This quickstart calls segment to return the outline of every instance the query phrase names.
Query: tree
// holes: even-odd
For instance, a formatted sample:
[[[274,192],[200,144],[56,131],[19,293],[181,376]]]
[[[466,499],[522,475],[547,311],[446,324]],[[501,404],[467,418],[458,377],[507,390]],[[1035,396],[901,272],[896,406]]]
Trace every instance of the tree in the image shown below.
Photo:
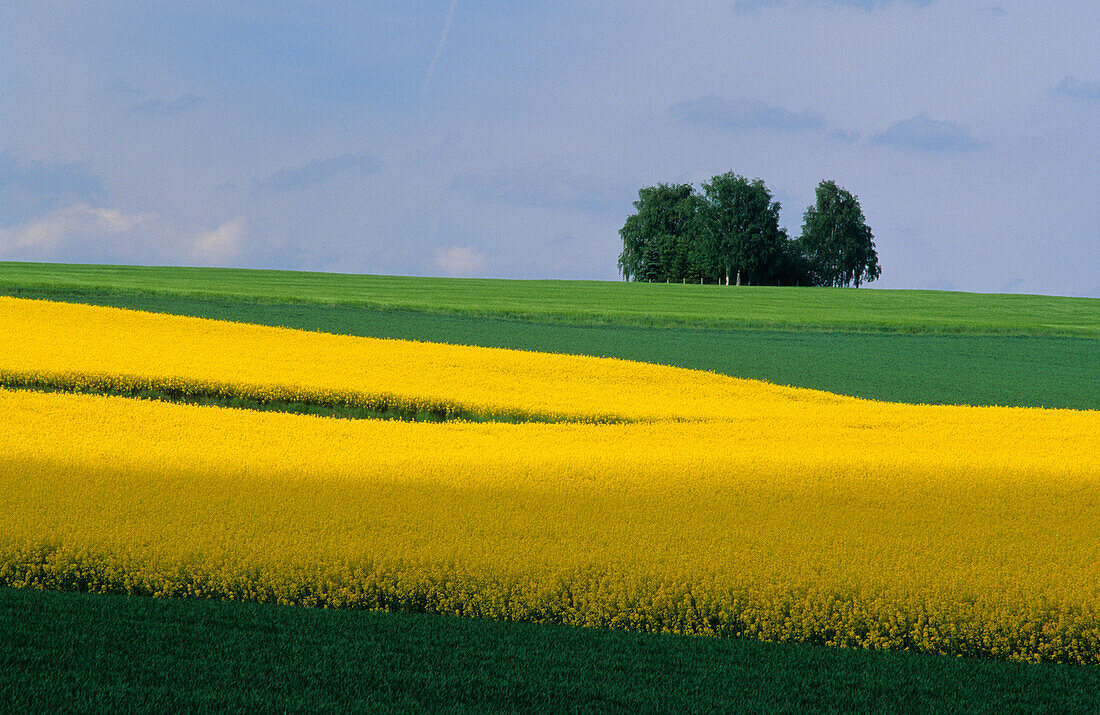
[[[787,239],[786,232],[778,226],[780,204],[774,200],[761,179],[750,180],[731,172],[712,177],[709,183],[703,182],[703,204],[701,208],[701,223],[704,230],[703,248],[699,260],[705,276],[717,282],[736,280],[757,285],[776,282]]]
[[[780,207],[760,178],[751,181],[730,171],[703,183],[701,195],[689,184],[661,184],[640,189],[635,211],[619,231],[624,246],[617,265],[626,280],[649,281],[735,282],[759,285],[846,286],[876,280],[881,273],[870,228],[866,224],[858,199],[832,181],[822,181],[816,189],[816,203],[805,210],[802,237],[791,241],[785,230],[778,226]]]
[[[775,284],[783,286],[813,286],[818,285],[815,278],[811,263],[802,250],[799,240],[786,240],[775,277]]]
[[[808,207],[804,215],[802,234],[798,242],[800,248],[810,265],[815,285],[846,286],[854,284],[857,288],[863,283],[877,279],[881,274],[871,230],[867,225],[857,198],[831,180],[824,180],[817,186],[815,205]]]
[[[683,280],[692,273],[691,263],[698,235],[696,215],[700,199],[691,184],[661,184],[639,189],[639,199],[633,203],[637,212],[629,217],[619,232],[623,242],[623,249],[618,262],[619,270],[627,280],[646,281]]]

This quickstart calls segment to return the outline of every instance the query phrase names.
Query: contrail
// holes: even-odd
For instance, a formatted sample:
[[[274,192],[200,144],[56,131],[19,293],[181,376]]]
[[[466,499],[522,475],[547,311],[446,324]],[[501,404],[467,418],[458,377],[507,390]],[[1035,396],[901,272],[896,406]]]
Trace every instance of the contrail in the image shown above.
[[[423,99],[430,81],[447,40],[457,4],[457,0],[451,0],[441,37],[421,88],[421,104],[423,104]]]

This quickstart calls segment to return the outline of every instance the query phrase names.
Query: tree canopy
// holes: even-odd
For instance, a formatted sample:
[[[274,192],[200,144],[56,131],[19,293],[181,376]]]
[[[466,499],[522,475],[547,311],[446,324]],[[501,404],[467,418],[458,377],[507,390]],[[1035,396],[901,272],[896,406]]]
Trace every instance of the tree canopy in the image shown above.
[[[706,266],[715,282],[729,283],[731,279],[757,284],[766,284],[775,280],[780,257],[787,239],[786,232],[778,226],[780,204],[774,200],[761,179],[751,181],[731,171],[703,183],[704,202],[701,208],[703,234],[706,247]]]
[[[878,278],[880,272],[871,234],[855,196],[830,181],[822,181],[817,190],[817,202],[806,210],[802,237],[792,240],[779,225],[780,205],[760,178],[751,180],[730,171],[703,182],[701,194],[690,184],[660,184],[640,189],[635,211],[619,231],[624,246],[617,265],[626,280],[726,283],[765,285],[855,285]]]
[[[815,274],[815,284],[833,286],[860,285],[878,278],[881,272],[876,253],[871,230],[867,225],[857,198],[833,181],[826,180],[817,185],[815,205],[806,209],[800,240],[801,250],[807,256]]]
[[[699,205],[701,200],[690,184],[660,184],[639,190],[639,199],[633,203],[637,212],[629,217],[620,232],[624,245],[619,261],[620,272],[629,280],[652,281],[679,280],[688,275],[692,257],[697,250]]]

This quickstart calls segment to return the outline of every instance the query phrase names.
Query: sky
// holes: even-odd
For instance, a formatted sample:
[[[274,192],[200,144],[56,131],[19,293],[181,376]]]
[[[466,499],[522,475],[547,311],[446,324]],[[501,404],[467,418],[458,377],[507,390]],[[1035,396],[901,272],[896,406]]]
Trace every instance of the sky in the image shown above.
[[[0,12],[0,260],[227,266],[406,275],[616,280],[621,228],[641,187],[667,182],[696,184],[728,171],[763,180],[782,206],[781,222],[796,237],[818,182],[833,179],[858,197],[874,236],[883,275],[871,287],[1100,296],[1100,4],[1094,0],[815,0],[508,2],[503,0],[234,2],[45,2],[5,3]]]

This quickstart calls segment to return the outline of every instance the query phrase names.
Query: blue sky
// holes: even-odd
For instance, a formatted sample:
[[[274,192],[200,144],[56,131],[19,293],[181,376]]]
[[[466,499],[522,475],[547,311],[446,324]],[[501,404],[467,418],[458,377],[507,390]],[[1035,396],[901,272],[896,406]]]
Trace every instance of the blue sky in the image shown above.
[[[617,279],[618,232],[640,187],[663,181],[699,183],[727,170],[764,179],[783,206],[782,221],[795,236],[818,181],[832,178],[858,196],[876,239],[883,274],[873,286],[1100,296],[1100,3],[969,0],[741,0],[737,2],[505,2],[501,0],[413,2],[13,2],[0,9],[0,259],[258,267],[420,275]]]

